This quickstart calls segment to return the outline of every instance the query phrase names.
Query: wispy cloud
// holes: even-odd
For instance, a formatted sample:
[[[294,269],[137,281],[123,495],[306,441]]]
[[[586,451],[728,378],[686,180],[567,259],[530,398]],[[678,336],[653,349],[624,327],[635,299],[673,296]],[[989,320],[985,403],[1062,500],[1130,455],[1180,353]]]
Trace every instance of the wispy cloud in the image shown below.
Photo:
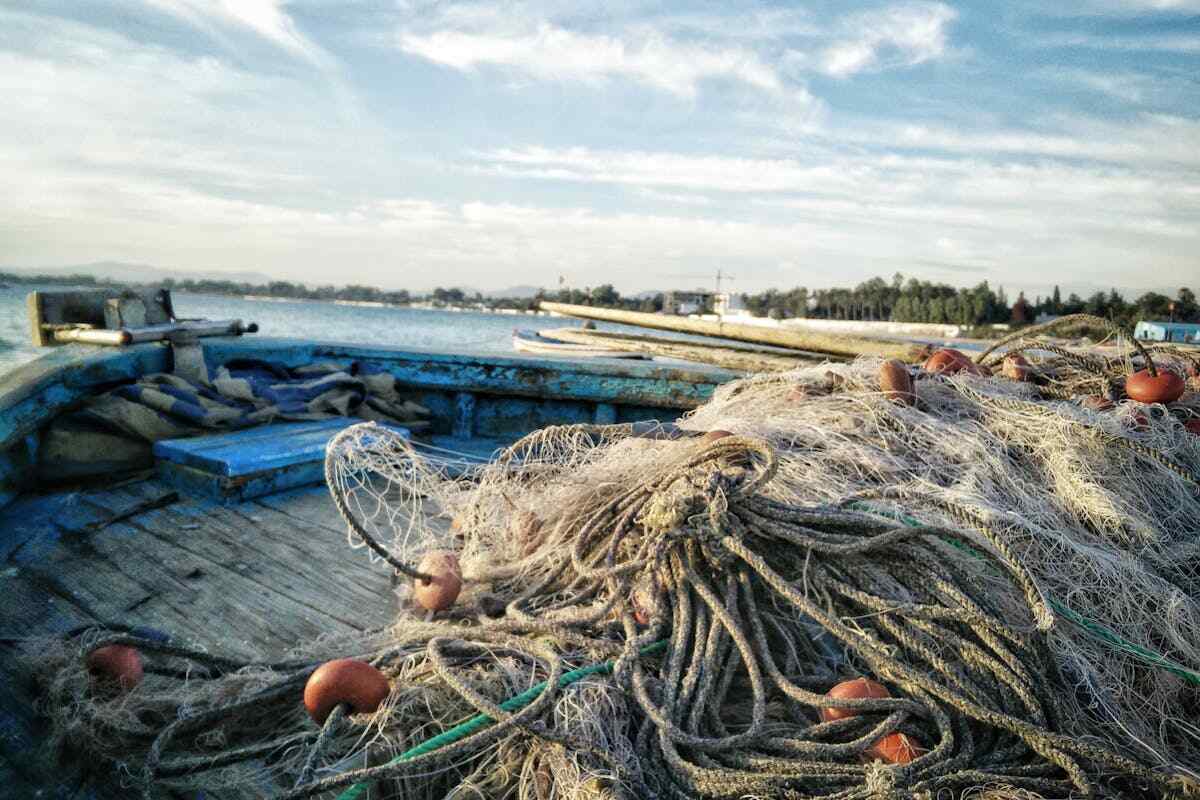
[[[700,81],[718,79],[737,81],[764,91],[779,92],[784,87],[776,71],[751,51],[734,47],[716,47],[678,42],[656,32],[619,36],[582,34],[543,22],[531,31],[509,34],[440,30],[424,34],[405,32],[398,37],[401,50],[461,71],[484,65],[500,66],[544,80],[573,81],[596,84],[617,76],[685,97],[695,97]]]
[[[958,13],[945,3],[921,3],[895,6],[853,15],[843,22],[844,34],[822,52],[819,63],[821,71],[835,77],[846,77],[860,72],[900,66],[908,67],[944,57],[948,50],[948,30]]]
[[[1132,104],[1140,104],[1162,81],[1150,75],[1133,72],[1107,72],[1072,68],[1046,71],[1048,76],[1065,84],[1078,86]]]
[[[1047,47],[1084,48],[1102,50],[1137,52],[1155,52],[1185,54],[1193,54],[1200,53],[1200,35],[1173,33],[1163,33],[1151,35],[1105,35],[1089,33],[1048,34],[1040,38],[1040,43]]]
[[[323,67],[331,67],[332,59],[328,53],[300,31],[284,7],[287,0],[143,0],[148,4],[203,28],[235,28],[248,31],[297,56]]]

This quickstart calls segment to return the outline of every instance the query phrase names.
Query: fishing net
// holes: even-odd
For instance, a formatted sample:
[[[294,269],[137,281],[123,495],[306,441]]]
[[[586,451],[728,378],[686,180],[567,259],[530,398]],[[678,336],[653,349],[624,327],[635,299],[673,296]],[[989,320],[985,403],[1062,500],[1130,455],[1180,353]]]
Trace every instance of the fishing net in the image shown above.
[[[1066,381],[1079,388],[1085,370],[1070,357],[1029,349],[1037,372],[1029,383],[969,374],[918,374],[914,403],[896,403],[880,390],[880,362],[873,360],[751,377],[728,385],[677,425],[565,426],[532,433],[486,464],[449,469],[383,428],[359,425],[330,442],[326,475],[352,539],[418,586],[435,578],[419,568],[437,550],[456,552],[465,588],[452,607],[432,614],[409,608],[386,630],[309,644],[272,663],[249,663],[121,631],[90,629],[55,646],[47,702],[61,744],[115,762],[149,796],[164,788],[237,786],[275,797],[534,798],[697,797],[1050,797],[1136,794],[1197,796],[1197,619],[1200,440],[1183,427],[1198,411],[1187,399],[1168,408],[1121,403],[1102,411],[1052,397]],[[388,697],[370,714],[340,706],[318,725],[298,700],[317,665],[336,657],[370,662],[388,678]],[[86,669],[85,655],[113,645],[139,648],[148,676],[130,691],[105,693]],[[862,676],[878,687],[863,697],[830,690]]]

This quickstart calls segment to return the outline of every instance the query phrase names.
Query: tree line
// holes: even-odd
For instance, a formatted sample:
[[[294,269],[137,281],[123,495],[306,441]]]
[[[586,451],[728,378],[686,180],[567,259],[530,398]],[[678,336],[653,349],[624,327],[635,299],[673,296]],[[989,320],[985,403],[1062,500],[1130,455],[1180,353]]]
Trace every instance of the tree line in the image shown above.
[[[1058,286],[1045,298],[1038,296],[1031,303],[1021,292],[1011,305],[1002,286],[993,290],[985,280],[972,288],[957,288],[947,284],[907,279],[897,272],[889,282],[877,277],[862,283],[852,289],[842,288],[812,290],[802,287],[784,291],[774,289],[745,297],[747,309],[757,316],[780,318],[801,317],[846,320],[870,320],[948,324],[971,326],[995,323],[1030,323],[1043,314],[1056,316],[1085,312],[1131,326],[1141,319],[1172,319],[1185,322],[1200,322],[1200,310],[1193,289],[1182,287],[1174,298],[1155,292],[1147,292],[1133,300],[1126,300],[1116,289],[1096,293],[1085,299],[1073,293],[1063,300]]]
[[[1073,293],[1064,300],[1057,286],[1050,295],[1027,301],[1022,292],[1011,305],[1002,286],[993,290],[985,280],[971,289],[907,278],[897,272],[889,282],[878,276],[851,288],[769,290],[745,296],[745,306],[755,316],[778,318],[807,318],[935,323],[973,326],[1005,322],[1027,323],[1042,315],[1059,315],[1086,312],[1129,326],[1141,319],[1173,319],[1177,321],[1200,322],[1200,306],[1192,289],[1180,288],[1174,298],[1152,291],[1128,301],[1116,290],[1097,292],[1085,299]],[[332,284],[310,287],[298,282],[274,281],[264,284],[208,279],[164,280],[161,285],[174,291],[217,295],[258,296],[304,300],[370,302],[404,306],[423,301],[438,306],[474,306],[523,310],[535,309],[540,300],[648,312],[662,311],[664,293],[623,296],[609,283],[583,289],[539,290],[534,297],[492,298],[478,292],[468,293],[459,288],[437,288],[424,295],[354,284],[339,287]],[[128,285],[87,275],[41,276],[0,272],[0,282],[103,287]]]

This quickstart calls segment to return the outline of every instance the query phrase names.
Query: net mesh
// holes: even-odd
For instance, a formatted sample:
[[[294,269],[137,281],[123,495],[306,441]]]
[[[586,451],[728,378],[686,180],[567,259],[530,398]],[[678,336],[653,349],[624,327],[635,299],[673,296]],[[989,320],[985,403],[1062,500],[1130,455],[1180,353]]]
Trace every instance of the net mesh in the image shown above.
[[[711,401],[674,425],[566,426],[531,433],[486,465],[450,467],[384,428],[367,424],[347,430],[329,445],[326,477],[357,545],[409,577],[430,550],[455,550],[467,585],[455,606],[434,616],[406,609],[388,630],[306,645],[273,664],[244,663],[109,631],[87,633],[54,649],[49,703],[61,742],[123,762],[131,780],[144,787],[271,784],[284,797],[330,796],[359,784],[380,797],[1060,797],[1070,795],[1195,794],[1200,735],[1195,725],[1200,645],[1196,641],[1200,442],[1182,423],[1199,415],[1193,399],[1165,408],[1122,403],[1101,411],[1046,395],[1117,382],[1133,355],[1093,364],[1043,350],[1034,384],[973,375],[918,375],[914,405],[897,404],[881,391],[877,359],[752,377],[720,387]],[[296,694],[317,664],[336,656],[369,661],[388,677],[392,693],[375,713],[333,715],[322,729],[304,715]],[[101,696],[83,664],[85,654],[114,643],[138,646],[158,672],[118,699]],[[834,685],[860,675],[882,683],[888,696],[844,701],[827,694]],[[456,726],[474,713],[494,721],[457,738]],[[561,688],[562,676],[597,663],[605,668]],[[500,703],[533,687],[538,690],[515,707]],[[412,750],[431,736],[440,746]]]

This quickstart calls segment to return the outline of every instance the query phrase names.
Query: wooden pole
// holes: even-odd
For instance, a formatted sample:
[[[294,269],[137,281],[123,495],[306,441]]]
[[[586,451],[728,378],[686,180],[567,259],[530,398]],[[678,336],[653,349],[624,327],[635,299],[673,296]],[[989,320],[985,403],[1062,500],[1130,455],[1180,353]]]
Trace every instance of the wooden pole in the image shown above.
[[[655,314],[542,301],[540,305],[541,310],[577,317],[698,335],[718,337],[794,349],[852,357],[863,355],[899,359],[911,363],[921,360],[925,349],[914,344],[797,330],[792,328],[709,321],[662,314]]]
[[[538,331],[545,338],[606,348],[713,364],[724,368],[746,372],[783,371],[819,363],[820,358],[804,358],[798,354],[790,356],[778,351],[769,353],[716,346],[706,342],[699,345],[695,342],[594,331],[586,331],[574,328]]]

